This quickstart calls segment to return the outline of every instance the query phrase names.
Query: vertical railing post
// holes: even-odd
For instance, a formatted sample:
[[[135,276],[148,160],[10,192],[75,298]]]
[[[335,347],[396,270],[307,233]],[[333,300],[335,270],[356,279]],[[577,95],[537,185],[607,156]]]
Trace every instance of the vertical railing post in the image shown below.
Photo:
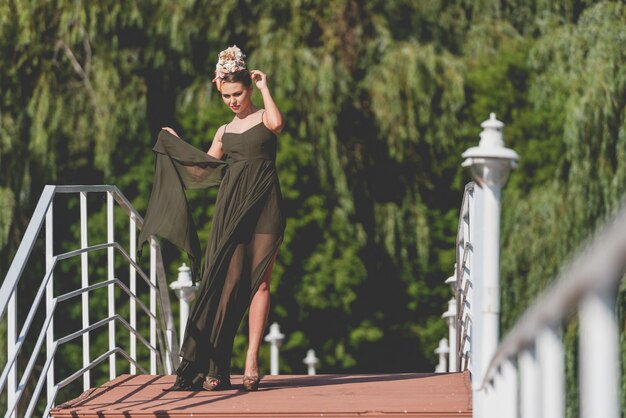
[[[482,303],[478,308],[481,312],[482,320],[481,364],[484,366],[489,364],[491,358],[496,351],[499,338],[499,323],[500,305],[499,282],[499,247],[500,227],[499,223],[500,215],[500,186],[483,187],[483,236],[482,261],[482,283],[480,287]]]
[[[108,190],[107,195],[107,242],[110,244],[114,243],[114,200],[112,192]],[[111,283],[108,287],[108,312],[109,318],[115,317],[115,286]],[[114,248],[112,247],[107,248],[108,254],[108,280],[112,280],[115,278],[114,261]],[[109,350],[114,350],[116,346],[115,325],[115,321],[109,321]],[[116,376],[116,355],[112,354],[109,358],[110,374],[110,379],[113,380]]]
[[[473,416],[476,418],[483,418],[485,412],[483,406],[487,397],[485,391],[481,389],[482,383],[482,377],[489,363],[483,364],[481,352],[483,341],[483,319],[481,310],[483,293],[481,288],[483,273],[482,269],[483,239],[483,225],[484,219],[482,215],[483,207],[483,189],[475,185],[473,202],[474,216],[471,221],[470,226],[470,231],[472,242],[472,252],[470,255],[470,262],[472,286],[471,307],[472,314],[471,321],[471,356],[470,361],[472,365],[472,394]]]
[[[565,394],[564,351],[563,344],[560,333],[556,328],[547,327],[539,332],[536,343],[538,360],[539,360],[541,395],[541,416],[553,418],[563,418],[565,415]]]
[[[471,293],[470,300],[472,316],[471,345],[471,357],[473,380],[474,388],[477,389],[480,385],[481,378],[488,364],[482,365],[480,352],[482,339],[478,336],[482,335],[482,316],[479,309],[482,305],[482,283],[483,271],[481,262],[482,258],[483,246],[483,189],[476,185],[474,188],[474,196],[470,210],[474,212],[469,226],[470,234],[472,241],[472,249],[469,257],[471,273],[469,277],[471,281]],[[474,409],[474,417],[480,417],[480,398],[475,394],[473,401]]]
[[[131,260],[136,262],[136,249],[137,239],[136,234],[137,228],[135,215],[131,213],[129,218],[130,252],[130,256]],[[133,330],[137,330],[136,301],[132,296],[129,301],[130,317],[130,325]],[[136,272],[135,267],[131,264],[129,268],[129,284],[131,293],[136,296],[137,295],[136,278]],[[136,339],[136,335],[130,331],[129,335],[130,339],[130,356],[133,360],[137,360]],[[131,361],[130,368],[130,374],[136,374],[136,367]]]
[[[481,418],[497,418],[497,406],[498,408],[497,402],[498,398],[497,387],[497,380],[498,376],[496,375],[491,382],[481,389],[480,394],[480,405],[481,415],[476,415],[476,411],[473,404],[473,416]],[[474,398],[472,401],[474,402]]]
[[[581,418],[601,417],[606,418],[616,418],[620,417],[618,392],[619,382],[619,336],[617,320],[615,309],[615,293],[602,289],[588,294],[582,301],[579,314],[580,322],[580,384]]]
[[[54,319],[52,319],[46,332],[46,359],[51,361],[46,378],[47,400],[49,404],[54,399]],[[46,228],[45,244],[46,271],[50,271],[53,267],[53,205],[53,201],[51,201],[46,214],[45,230]],[[54,276],[51,272],[50,278],[46,286],[46,317],[53,317],[54,295]]]
[[[509,359],[505,360],[501,367],[501,378],[498,402],[497,414],[493,415],[494,418],[518,418],[518,370],[516,365],[510,357]]]
[[[265,337],[265,341],[270,343],[270,375],[279,375],[279,348],[282,342],[285,337],[285,335],[280,332],[280,326],[275,322],[270,325],[270,332]]]
[[[153,235],[150,239],[150,282],[154,285],[150,287],[150,304],[149,308],[151,313],[156,317],[156,287],[157,283],[156,270],[156,249],[157,247],[156,240]],[[150,319],[150,344],[154,347],[156,347],[156,321],[153,316]],[[157,353],[151,350],[150,355],[150,374],[157,374]]]
[[[88,218],[87,201],[87,192],[80,192],[80,234],[81,248],[88,248],[88,233],[87,222]],[[81,295],[82,313],[82,326],[84,330],[90,326],[89,306],[89,293],[86,292]],[[81,287],[86,288],[89,284],[88,252],[81,253]],[[83,367],[87,367],[90,363],[90,336],[88,332],[82,335],[82,360]],[[87,391],[90,387],[90,372],[88,369],[83,375],[83,390]]]
[[[542,416],[541,415],[540,370],[535,347],[533,343],[533,346],[527,348],[522,351],[519,356],[520,384],[520,418],[533,418]]]

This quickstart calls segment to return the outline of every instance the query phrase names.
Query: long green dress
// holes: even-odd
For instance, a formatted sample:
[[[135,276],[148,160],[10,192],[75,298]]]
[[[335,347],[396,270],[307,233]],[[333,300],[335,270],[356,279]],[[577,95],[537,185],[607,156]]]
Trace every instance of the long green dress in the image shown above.
[[[199,188],[219,185],[211,231],[205,255],[199,292],[190,313],[181,350],[182,362],[177,372],[178,378],[174,390],[199,390],[205,376],[220,377],[225,387],[230,385],[230,363],[235,333],[266,271],[282,242],[285,225],[280,187],[275,164],[277,141],[276,135],[261,122],[241,133],[225,132],[222,137],[223,155],[221,160],[215,159],[166,131],[161,131],[154,149],[156,156],[154,184],[142,230],[139,239],[139,247],[153,234],[160,235],[187,251],[192,261],[194,272],[198,270],[199,241],[184,192],[185,188]]]

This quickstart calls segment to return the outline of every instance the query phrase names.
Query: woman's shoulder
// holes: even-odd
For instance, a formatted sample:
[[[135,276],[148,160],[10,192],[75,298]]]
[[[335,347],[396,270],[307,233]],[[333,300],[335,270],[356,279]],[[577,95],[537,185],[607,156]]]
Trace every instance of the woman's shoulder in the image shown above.
[[[223,135],[225,131],[227,124],[222,124],[217,130],[215,134],[214,139],[215,140],[221,141]]]

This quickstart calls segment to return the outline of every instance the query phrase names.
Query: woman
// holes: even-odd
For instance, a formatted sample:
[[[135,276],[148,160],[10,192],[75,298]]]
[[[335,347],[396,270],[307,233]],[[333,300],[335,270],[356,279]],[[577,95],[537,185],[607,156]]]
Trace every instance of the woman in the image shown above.
[[[276,155],[277,135],[283,127],[284,120],[269,91],[266,74],[257,70],[247,71],[240,49],[234,46],[220,53],[214,80],[224,102],[236,114],[232,120],[218,129],[208,152],[202,157],[188,144],[181,140],[171,128],[163,128],[156,145],[157,165],[151,198],[141,234],[145,238],[156,233],[183,247],[193,256],[196,246],[193,239],[185,241],[189,231],[195,232],[183,192],[184,206],[171,203],[182,198],[162,195],[172,193],[166,181],[179,177],[184,188],[204,187],[215,184],[215,172],[219,173],[219,188],[198,296],[190,314],[181,351],[182,361],[177,371],[176,383],[169,390],[217,390],[230,388],[230,361],[236,331],[249,305],[249,344],[246,359],[243,381],[245,390],[257,390],[259,384],[258,353],[270,305],[269,292],[272,268],[285,228],[280,188],[274,162]],[[257,108],[252,102],[253,81],[262,94],[264,108]],[[178,224],[175,229],[163,216]]]

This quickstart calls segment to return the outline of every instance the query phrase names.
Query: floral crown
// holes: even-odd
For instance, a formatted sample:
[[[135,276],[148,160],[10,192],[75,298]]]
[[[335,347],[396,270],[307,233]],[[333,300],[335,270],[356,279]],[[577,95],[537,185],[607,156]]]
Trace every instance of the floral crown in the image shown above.
[[[219,53],[218,60],[215,71],[215,78],[211,81],[215,82],[219,79],[223,79],[226,74],[240,71],[246,69],[245,56],[239,48],[235,44]]]

